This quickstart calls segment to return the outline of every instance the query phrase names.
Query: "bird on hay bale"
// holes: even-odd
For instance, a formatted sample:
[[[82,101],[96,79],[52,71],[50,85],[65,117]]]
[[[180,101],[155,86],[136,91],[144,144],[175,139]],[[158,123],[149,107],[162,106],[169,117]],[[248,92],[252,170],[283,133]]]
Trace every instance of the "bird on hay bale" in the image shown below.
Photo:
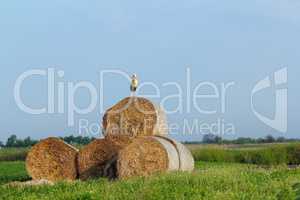
[[[132,93],[133,96],[136,91],[138,86],[138,79],[136,74],[133,74],[131,78],[131,81],[130,90]]]

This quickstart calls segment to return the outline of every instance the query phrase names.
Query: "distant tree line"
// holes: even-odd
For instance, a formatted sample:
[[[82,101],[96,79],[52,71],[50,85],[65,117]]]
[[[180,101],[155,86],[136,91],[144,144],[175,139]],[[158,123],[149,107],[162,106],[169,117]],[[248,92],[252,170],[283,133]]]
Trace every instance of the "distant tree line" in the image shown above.
[[[187,141],[184,143],[189,144],[252,144],[271,143],[278,143],[293,142],[300,141],[300,139],[296,139],[290,138],[280,137],[276,138],[271,135],[268,135],[263,138],[256,138],[244,137],[240,137],[236,139],[230,140],[226,139],[222,139],[220,136],[212,134],[206,134],[205,136],[204,134],[202,141]]]
[[[16,135],[11,135],[7,140],[5,144],[3,144],[3,147],[26,147],[31,146],[37,143],[37,141],[30,138],[31,137],[27,137],[24,139],[18,139]]]
[[[205,136],[204,134],[202,141],[187,141],[183,143],[188,144],[252,144],[271,143],[275,143],[293,142],[300,141],[300,139],[293,139],[289,138],[281,137],[276,138],[271,135],[267,135],[266,137],[262,138],[261,138],[239,137],[239,138],[231,140],[226,139],[222,139],[220,136],[211,134],[206,134]],[[4,143],[0,141],[0,147],[28,147],[32,146],[38,142],[39,142],[39,140],[35,140],[30,137],[26,137],[25,139],[19,139],[16,135],[12,135],[7,139],[6,143]],[[77,136],[69,135],[71,136],[61,137],[59,138],[70,144],[77,145],[86,145],[88,144],[96,138],[92,137],[82,136]]]
[[[94,137],[90,137],[84,136],[86,137],[80,136],[75,136],[72,135],[64,137],[59,137],[67,143],[72,144],[82,145],[86,145],[88,144],[95,139]]]
[[[38,142],[39,142],[39,140],[35,140],[30,137],[26,137],[25,139],[20,139],[15,135],[11,135],[7,140],[5,144],[4,143],[0,141],[0,147],[28,147],[32,146]],[[69,135],[71,136],[61,137],[60,137],[61,139],[70,144],[79,145],[85,145],[89,143],[96,138],[77,136]]]

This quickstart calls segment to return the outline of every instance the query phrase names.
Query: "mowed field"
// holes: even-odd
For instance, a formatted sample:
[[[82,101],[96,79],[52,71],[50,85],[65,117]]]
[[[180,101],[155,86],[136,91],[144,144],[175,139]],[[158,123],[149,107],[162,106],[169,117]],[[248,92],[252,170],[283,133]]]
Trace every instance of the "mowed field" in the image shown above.
[[[61,182],[52,186],[12,187],[6,184],[12,181],[21,181],[30,180],[26,172],[24,161],[0,161],[0,199],[98,199],[151,199],[155,200],[160,199],[219,199],[260,199],[264,200],[269,199],[300,199],[300,169],[297,165],[289,162],[295,162],[295,158],[291,158],[291,152],[297,156],[297,151],[290,152],[291,150],[285,146],[272,145],[272,150],[267,147],[254,147],[250,150],[246,149],[242,149],[220,146],[204,146],[192,147],[194,155],[196,159],[196,169],[192,174],[186,173],[177,173],[157,174],[146,178],[138,177],[127,180],[109,181],[104,178],[85,182],[77,181],[71,183]],[[247,155],[250,152],[256,152],[251,154],[249,160],[239,163],[240,153],[246,152]],[[283,155],[280,161],[276,160],[276,156],[281,150]],[[214,161],[206,161],[211,155],[216,157]],[[261,161],[267,163],[261,164],[251,164],[252,160],[256,162]],[[222,153],[217,158],[214,154]],[[270,152],[276,153],[274,157]],[[207,154],[201,157],[199,154]],[[278,152],[273,151],[278,148]],[[256,159],[259,154],[258,161]]]

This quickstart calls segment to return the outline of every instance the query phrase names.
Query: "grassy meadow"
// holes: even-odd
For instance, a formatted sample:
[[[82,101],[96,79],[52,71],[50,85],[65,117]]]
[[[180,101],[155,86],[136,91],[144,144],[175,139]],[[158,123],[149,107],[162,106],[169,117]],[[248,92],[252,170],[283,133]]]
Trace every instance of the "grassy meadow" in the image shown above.
[[[28,148],[2,148],[4,149],[0,149],[0,162],[3,161],[12,161],[25,160],[27,152],[28,152]]]
[[[218,162],[222,162],[241,163],[263,165],[267,166],[282,165],[300,165],[300,143],[294,143],[292,144],[271,144],[249,145],[205,145],[197,147],[193,145],[189,146],[192,152],[195,159],[199,161]]]
[[[13,161],[0,160],[0,199],[123,199],[156,199],[193,199],[197,200],[222,199],[251,199],[256,200],[281,199],[285,200],[300,199],[300,168],[296,167],[299,164],[297,158],[299,151],[299,144],[286,144],[282,145],[273,145],[246,147],[242,146],[240,147],[209,145],[188,145],[192,151],[196,161],[196,169],[192,174],[184,173],[177,173],[157,174],[147,178],[136,177],[128,180],[114,181],[109,181],[105,179],[92,180],[86,182],[76,181],[72,183],[61,182],[51,186],[41,186],[18,188],[5,185],[12,181],[22,181],[30,179],[26,173],[24,161],[21,159]],[[22,154],[20,151],[12,150],[16,154]],[[10,151],[1,149],[0,156],[5,151]],[[11,153],[12,157],[19,158]],[[23,149],[23,153],[27,151],[27,149]]]

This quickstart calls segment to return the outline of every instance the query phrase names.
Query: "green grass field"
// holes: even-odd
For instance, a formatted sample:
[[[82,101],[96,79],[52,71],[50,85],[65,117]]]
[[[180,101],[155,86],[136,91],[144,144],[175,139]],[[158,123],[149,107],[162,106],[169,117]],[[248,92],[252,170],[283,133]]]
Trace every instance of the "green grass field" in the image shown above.
[[[263,165],[267,166],[282,165],[300,165],[300,143],[291,143],[289,144],[274,144],[252,145],[253,146],[247,145],[198,145],[198,149],[196,146],[189,147],[191,150],[196,161],[221,162],[244,163],[251,164]]]
[[[0,184],[4,184],[9,182],[12,181],[24,181],[29,179],[25,169],[24,162],[22,161],[14,161],[8,162],[8,161],[6,162],[0,162]]]
[[[214,163],[196,162],[196,171],[192,174],[182,173],[157,174],[149,178],[134,178],[124,181],[118,181],[110,182],[104,179],[95,180],[86,182],[77,181],[73,183],[59,183],[54,186],[39,186],[22,188],[8,187],[4,185],[11,181],[18,180],[20,181],[29,179],[25,172],[24,162],[1,162],[0,167],[0,179],[1,183],[0,194],[0,199],[97,199],[162,199],[259,199],[263,200],[270,199],[296,199],[297,193],[297,186],[300,182],[300,169],[289,169],[285,166],[279,166],[266,169],[258,167],[254,165],[227,163]]]
[[[239,199],[243,200],[250,199],[256,200],[279,199],[287,200],[300,199],[300,168],[291,168],[285,164],[267,165],[262,165],[246,164],[230,162],[220,162],[221,159],[214,162],[197,161],[195,170],[192,174],[184,173],[179,173],[157,174],[147,178],[138,177],[120,181],[109,181],[105,179],[101,179],[84,182],[78,181],[71,183],[62,182],[52,186],[39,186],[19,188],[6,186],[6,184],[12,181],[22,181],[30,179],[25,171],[24,161],[0,161],[0,199],[76,199],[135,199],[139,200],[144,199],[151,199],[155,200],[160,199],[190,199],[201,200],[220,199],[224,200],[229,199]]]

